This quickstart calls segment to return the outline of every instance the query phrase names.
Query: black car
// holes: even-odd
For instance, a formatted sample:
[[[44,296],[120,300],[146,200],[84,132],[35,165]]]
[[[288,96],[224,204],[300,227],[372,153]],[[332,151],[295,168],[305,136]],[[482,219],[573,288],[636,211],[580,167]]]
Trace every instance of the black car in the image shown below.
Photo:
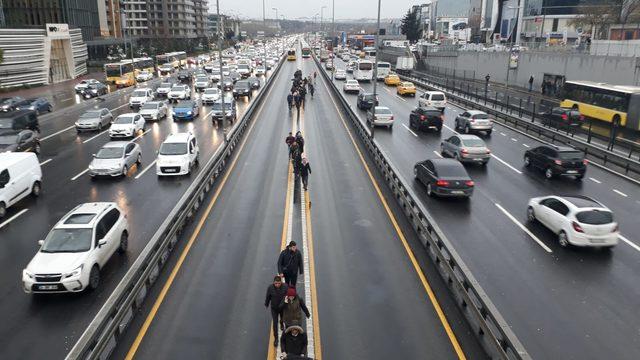
[[[28,99],[23,102],[17,106],[17,110],[34,110],[38,114],[45,112],[50,112],[53,110],[52,106],[46,98],[40,97],[41,98]]]
[[[2,102],[0,104],[0,110],[4,112],[8,112],[17,110],[17,108],[21,105],[26,104],[26,100],[24,98],[17,96],[16,96],[8,98],[2,99]]]
[[[252,96],[252,92],[250,83],[246,80],[242,80],[235,83],[233,90],[233,95],[235,99],[237,99],[242,96],[246,96],[250,100]]]
[[[230,98],[225,98],[224,105],[224,109],[228,120],[236,120],[237,118],[236,107],[236,103],[234,99]],[[219,119],[222,119],[223,115],[222,108],[222,100],[219,99],[213,103],[211,112],[212,120],[215,121]]]
[[[526,151],[524,157],[524,165],[527,167],[532,167],[543,170],[546,178],[550,179],[556,176],[573,176],[579,180],[584,177],[586,170],[588,161],[584,158],[584,154],[580,151],[570,147],[566,147],[550,145],[543,145]]]
[[[416,107],[410,114],[410,120],[409,124],[411,128],[415,128],[421,130],[431,128],[435,128],[437,132],[441,132],[442,126],[443,126],[444,116],[442,112],[438,109],[433,107]]]
[[[439,158],[437,159],[428,159],[417,163],[414,167],[414,174],[417,179],[426,186],[428,196],[457,197],[469,198],[473,194],[474,184],[463,165],[458,161],[454,159]]]
[[[39,131],[39,124],[36,112],[32,110],[18,110],[8,113],[0,113],[0,131],[11,130],[21,130],[28,129],[34,131]]]
[[[257,77],[251,76],[253,77],[249,77],[247,80],[250,84],[251,85],[251,89],[259,89],[261,85],[260,81]]]
[[[230,79],[227,77],[225,77],[223,82],[222,85],[222,90],[224,91],[228,91],[232,90],[234,86],[234,82]]]
[[[0,132],[0,152],[33,152],[39,155],[40,151],[40,142],[37,133],[31,130],[5,130]]]
[[[108,90],[107,86],[101,83],[93,83],[88,85],[85,89],[81,90],[80,93],[83,97],[88,99],[91,98],[101,96],[107,94]]]
[[[580,114],[580,112],[571,108],[561,107],[555,107],[547,112],[541,114],[542,119],[543,123],[549,125],[559,127],[580,127],[584,122],[584,116]]]
[[[182,70],[178,72],[177,78],[180,83],[190,83],[191,81],[191,77],[190,73],[186,70]]]
[[[362,110],[366,110],[371,109],[374,105],[374,95],[373,93],[369,93],[362,91],[360,91],[357,98],[357,107]],[[379,102],[376,95],[375,102],[375,106],[379,105]]]

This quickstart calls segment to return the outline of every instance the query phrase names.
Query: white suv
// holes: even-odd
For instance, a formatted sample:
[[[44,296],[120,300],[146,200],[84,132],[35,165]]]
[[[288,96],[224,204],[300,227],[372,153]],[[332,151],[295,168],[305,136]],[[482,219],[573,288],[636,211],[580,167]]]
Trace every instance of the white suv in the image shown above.
[[[565,247],[570,245],[586,247],[595,247],[610,248],[618,244],[619,232],[618,223],[614,221],[613,213],[606,207],[597,201],[585,196],[552,196],[530,198],[527,210],[527,219],[532,222],[537,220],[557,235],[560,246]]]
[[[156,163],[156,172],[158,176],[172,176],[189,174],[193,166],[199,163],[199,149],[197,141],[192,132],[185,133],[177,133],[168,136],[161,146],[158,155]]]
[[[434,107],[438,109],[442,112],[445,110],[447,102],[446,97],[444,93],[439,91],[427,91],[421,95],[419,99],[419,107]]]
[[[145,88],[141,88],[135,90],[131,95],[129,101],[129,107],[131,108],[135,107],[139,107],[143,105],[147,102],[153,100],[153,93],[151,89]]]
[[[45,239],[38,241],[41,247],[22,273],[23,288],[26,293],[34,293],[78,292],[87,289],[93,290],[97,288],[100,282],[100,271],[116,251],[123,253],[127,251],[129,231],[126,216],[116,203],[107,202],[83,203],[68,213],[54,226]]]

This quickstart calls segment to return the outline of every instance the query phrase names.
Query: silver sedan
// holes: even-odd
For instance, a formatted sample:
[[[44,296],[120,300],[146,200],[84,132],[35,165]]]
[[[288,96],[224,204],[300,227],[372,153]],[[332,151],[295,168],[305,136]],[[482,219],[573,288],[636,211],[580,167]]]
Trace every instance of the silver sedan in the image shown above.
[[[487,164],[491,157],[491,152],[487,147],[484,141],[476,135],[464,135],[454,135],[445,140],[441,144],[441,153],[443,157],[450,156],[463,163],[478,163],[483,165]]]
[[[130,169],[135,165],[140,166],[142,159],[141,151],[140,147],[137,143],[124,141],[113,141],[106,144],[92,157],[94,157],[89,166],[89,174],[92,178],[96,176],[109,176],[114,177],[122,175],[126,177]]]
[[[101,108],[103,109],[89,110],[82,114],[75,124],[77,132],[86,131],[94,131],[92,130],[102,131],[103,128],[109,126],[113,120],[113,116],[109,109],[105,108]]]

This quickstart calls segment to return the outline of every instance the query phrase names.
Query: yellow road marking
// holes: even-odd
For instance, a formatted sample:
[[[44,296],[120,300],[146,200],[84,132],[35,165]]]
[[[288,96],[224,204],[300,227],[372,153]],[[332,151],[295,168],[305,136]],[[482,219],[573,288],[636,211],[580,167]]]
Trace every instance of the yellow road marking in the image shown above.
[[[140,330],[126,356],[125,359],[130,360],[134,358],[137,351],[167,294],[188,254],[191,248],[199,234],[219,196],[236,164],[252,131],[256,122],[264,107],[265,101],[262,104],[250,126],[234,159],[230,165],[214,195],[198,223],[188,242],[182,252],[177,262],[171,272]],[[267,95],[269,96],[273,87],[272,87]]]
[[[343,117],[324,80],[323,83],[346,131],[364,167],[389,218],[404,247],[417,274],[436,312],[459,359],[466,359],[466,357],[434,293],[426,277],[420,267],[409,245],[392,212],[364,158]]]
[[[307,214],[306,220],[307,226],[307,234],[309,257],[309,268],[311,297],[313,306],[312,306],[314,337],[314,341],[315,359],[321,360],[322,358],[321,343],[319,321],[318,301],[317,298],[316,284],[315,271],[313,237],[311,223],[311,214],[310,201],[308,196],[306,196],[306,203],[303,205],[306,206]]]

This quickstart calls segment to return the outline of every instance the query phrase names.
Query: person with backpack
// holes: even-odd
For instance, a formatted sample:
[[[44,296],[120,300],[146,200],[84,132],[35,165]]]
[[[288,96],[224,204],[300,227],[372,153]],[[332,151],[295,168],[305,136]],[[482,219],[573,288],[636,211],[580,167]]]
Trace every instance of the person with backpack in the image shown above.
[[[285,279],[286,284],[290,287],[296,287],[298,273],[303,275],[303,266],[304,266],[301,253],[297,249],[297,245],[295,241],[291,241],[287,247],[280,253],[277,263],[278,274]]]

